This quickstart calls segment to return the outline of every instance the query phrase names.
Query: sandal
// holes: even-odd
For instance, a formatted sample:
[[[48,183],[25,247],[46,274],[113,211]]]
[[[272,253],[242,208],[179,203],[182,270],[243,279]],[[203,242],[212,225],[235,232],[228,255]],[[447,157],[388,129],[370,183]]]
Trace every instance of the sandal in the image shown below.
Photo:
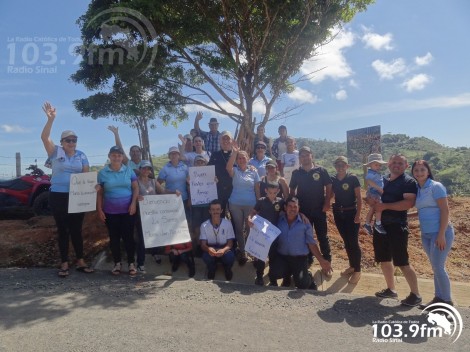
[[[137,271],[135,267],[134,263],[131,263],[130,262],[128,271],[130,276],[133,276],[137,274]]]
[[[84,273],[93,273],[94,271],[93,269],[88,266],[82,266],[80,267],[76,267],[76,271],[78,271]]]
[[[110,272],[114,275],[119,275],[121,272],[121,263],[115,263],[115,265],[112,271]]]
[[[58,276],[62,278],[64,278],[68,276],[69,274],[69,270],[68,268],[66,269],[60,269],[58,273]]]

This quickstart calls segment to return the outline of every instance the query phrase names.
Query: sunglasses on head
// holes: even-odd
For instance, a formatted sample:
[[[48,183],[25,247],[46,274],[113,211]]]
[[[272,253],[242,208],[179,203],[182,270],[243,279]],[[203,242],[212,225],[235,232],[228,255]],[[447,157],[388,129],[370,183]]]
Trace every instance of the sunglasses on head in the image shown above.
[[[77,138],[67,138],[62,140],[64,141],[62,142],[71,143],[77,143]]]

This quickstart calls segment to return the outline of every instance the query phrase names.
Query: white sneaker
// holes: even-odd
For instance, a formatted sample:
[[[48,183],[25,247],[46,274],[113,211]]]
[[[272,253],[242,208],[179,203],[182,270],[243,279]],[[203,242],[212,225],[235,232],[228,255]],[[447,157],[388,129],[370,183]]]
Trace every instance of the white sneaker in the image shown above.
[[[129,275],[133,276],[137,274],[137,271],[135,267],[134,263],[130,263],[128,267],[128,271]]]
[[[120,263],[115,263],[115,265],[112,271],[110,272],[114,275],[119,275],[121,272],[121,263],[119,262]]]
[[[141,266],[137,266],[137,272],[140,274],[144,274],[146,273],[145,268],[143,265]]]

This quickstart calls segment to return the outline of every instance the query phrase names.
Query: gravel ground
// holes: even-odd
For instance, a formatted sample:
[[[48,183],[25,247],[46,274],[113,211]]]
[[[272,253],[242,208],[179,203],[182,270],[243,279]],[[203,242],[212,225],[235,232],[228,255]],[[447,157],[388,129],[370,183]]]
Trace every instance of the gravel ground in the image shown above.
[[[91,275],[72,272],[68,279],[58,279],[54,269],[0,269],[0,351],[127,351],[131,350],[178,351],[198,351],[205,349],[216,351],[347,351],[393,351],[405,349],[409,351],[470,351],[470,308],[458,308],[463,320],[463,332],[455,344],[448,336],[429,338],[420,334],[416,337],[403,337],[402,342],[373,342],[373,323],[377,321],[400,321],[406,331],[411,320],[426,325],[425,317],[419,309],[401,307],[393,300],[379,300],[373,297],[361,297],[345,294],[326,294],[317,292],[253,286],[214,281],[186,280],[175,280],[167,276],[131,278],[126,275],[114,277],[107,272],[99,271]]]

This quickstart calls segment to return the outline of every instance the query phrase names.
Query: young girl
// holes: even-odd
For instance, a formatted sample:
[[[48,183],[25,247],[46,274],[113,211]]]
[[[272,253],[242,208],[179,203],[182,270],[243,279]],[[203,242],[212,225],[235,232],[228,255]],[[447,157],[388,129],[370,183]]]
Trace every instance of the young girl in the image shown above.
[[[380,170],[383,164],[388,164],[382,158],[382,154],[373,153],[368,156],[368,162],[363,165],[368,167],[367,175],[366,176],[365,181],[368,187],[366,195],[368,199],[373,199],[377,202],[381,202],[381,196],[383,192],[384,181],[382,176]],[[381,217],[382,213],[379,211],[375,211],[375,222],[374,229],[380,234],[386,234],[386,231],[381,223]],[[371,235],[373,234],[373,229],[371,225],[372,218],[374,215],[374,209],[370,207],[366,217],[366,222],[364,226],[365,230]]]

